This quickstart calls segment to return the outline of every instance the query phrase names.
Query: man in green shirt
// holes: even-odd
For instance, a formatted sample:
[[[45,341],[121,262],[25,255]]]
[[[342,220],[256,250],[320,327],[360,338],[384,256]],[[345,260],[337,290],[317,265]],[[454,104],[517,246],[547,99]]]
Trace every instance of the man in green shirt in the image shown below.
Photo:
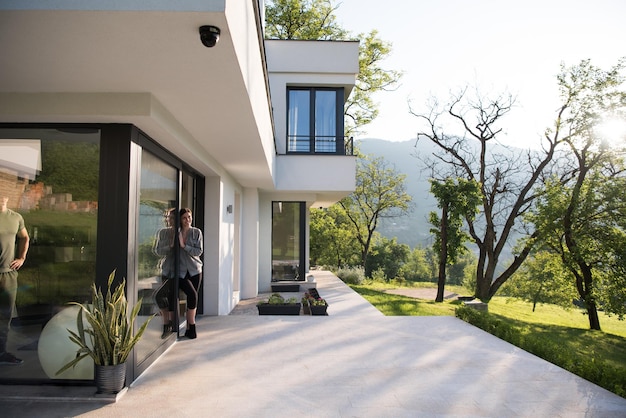
[[[25,227],[23,218],[19,213],[7,208],[8,197],[2,196],[0,202],[0,365],[20,365],[23,361],[7,351],[7,344],[9,329],[16,298],[18,271],[24,263],[29,246],[29,236]],[[16,254],[16,239],[18,244]]]

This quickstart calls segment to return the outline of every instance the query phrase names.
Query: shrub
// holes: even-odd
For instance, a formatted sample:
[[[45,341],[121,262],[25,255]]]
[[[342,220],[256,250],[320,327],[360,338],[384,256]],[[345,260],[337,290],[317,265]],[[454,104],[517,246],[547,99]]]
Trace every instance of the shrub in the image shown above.
[[[354,267],[345,267],[340,269],[336,272],[337,277],[347,284],[360,285],[365,279],[365,273],[363,267],[358,266]]]
[[[382,282],[386,282],[388,279],[386,275],[384,270],[381,268],[379,268],[372,272],[371,276],[372,280]]]

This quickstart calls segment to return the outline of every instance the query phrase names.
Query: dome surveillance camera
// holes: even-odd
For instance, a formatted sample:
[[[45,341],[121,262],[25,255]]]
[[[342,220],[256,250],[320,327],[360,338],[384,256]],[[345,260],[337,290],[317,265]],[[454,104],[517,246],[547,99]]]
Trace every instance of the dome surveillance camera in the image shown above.
[[[210,48],[216,45],[219,39],[221,30],[218,27],[209,25],[206,25],[199,28],[200,39],[203,45]]]

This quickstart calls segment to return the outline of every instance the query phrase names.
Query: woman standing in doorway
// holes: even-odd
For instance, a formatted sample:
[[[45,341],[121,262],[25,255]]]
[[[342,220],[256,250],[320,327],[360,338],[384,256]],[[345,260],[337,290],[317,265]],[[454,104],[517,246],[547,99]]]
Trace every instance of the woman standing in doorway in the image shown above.
[[[164,339],[170,336],[174,329],[173,321],[174,317],[175,302],[174,297],[175,257],[176,231],[175,226],[176,208],[169,208],[164,215],[164,221],[165,227],[161,229],[157,232],[153,253],[160,257],[158,268],[161,272],[162,283],[154,294],[154,298],[161,312],[163,324],[163,332],[161,338]]]
[[[195,321],[198,299],[198,293],[202,279],[202,269],[203,265],[200,257],[203,252],[203,236],[201,230],[191,226],[192,222],[192,213],[190,209],[183,207],[180,211],[180,227],[178,238],[180,247],[179,266],[178,270],[179,274],[179,287],[183,290],[187,297],[187,309],[186,314],[187,328],[185,334],[187,338],[194,339],[197,337]]]

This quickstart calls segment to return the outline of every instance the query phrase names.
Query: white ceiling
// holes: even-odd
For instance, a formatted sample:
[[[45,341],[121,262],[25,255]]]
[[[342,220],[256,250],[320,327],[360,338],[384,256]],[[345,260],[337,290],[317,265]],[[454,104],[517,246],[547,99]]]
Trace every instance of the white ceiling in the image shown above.
[[[272,188],[271,166],[259,132],[258,119],[259,105],[251,102],[249,91],[249,75],[244,72],[234,47],[226,14],[204,12],[52,11],[0,11],[0,102],[0,122],[133,122],[152,137],[206,175],[225,170],[244,186]],[[92,115],[77,113],[45,111],[46,118],[11,111],[11,104],[6,101],[14,94],[32,93],[33,101],[42,93],[147,93],[159,103],[148,116],[129,113]],[[199,39],[198,28],[206,23],[221,28],[220,42],[213,48],[204,48]],[[260,107],[269,119],[270,107],[266,102]]]

